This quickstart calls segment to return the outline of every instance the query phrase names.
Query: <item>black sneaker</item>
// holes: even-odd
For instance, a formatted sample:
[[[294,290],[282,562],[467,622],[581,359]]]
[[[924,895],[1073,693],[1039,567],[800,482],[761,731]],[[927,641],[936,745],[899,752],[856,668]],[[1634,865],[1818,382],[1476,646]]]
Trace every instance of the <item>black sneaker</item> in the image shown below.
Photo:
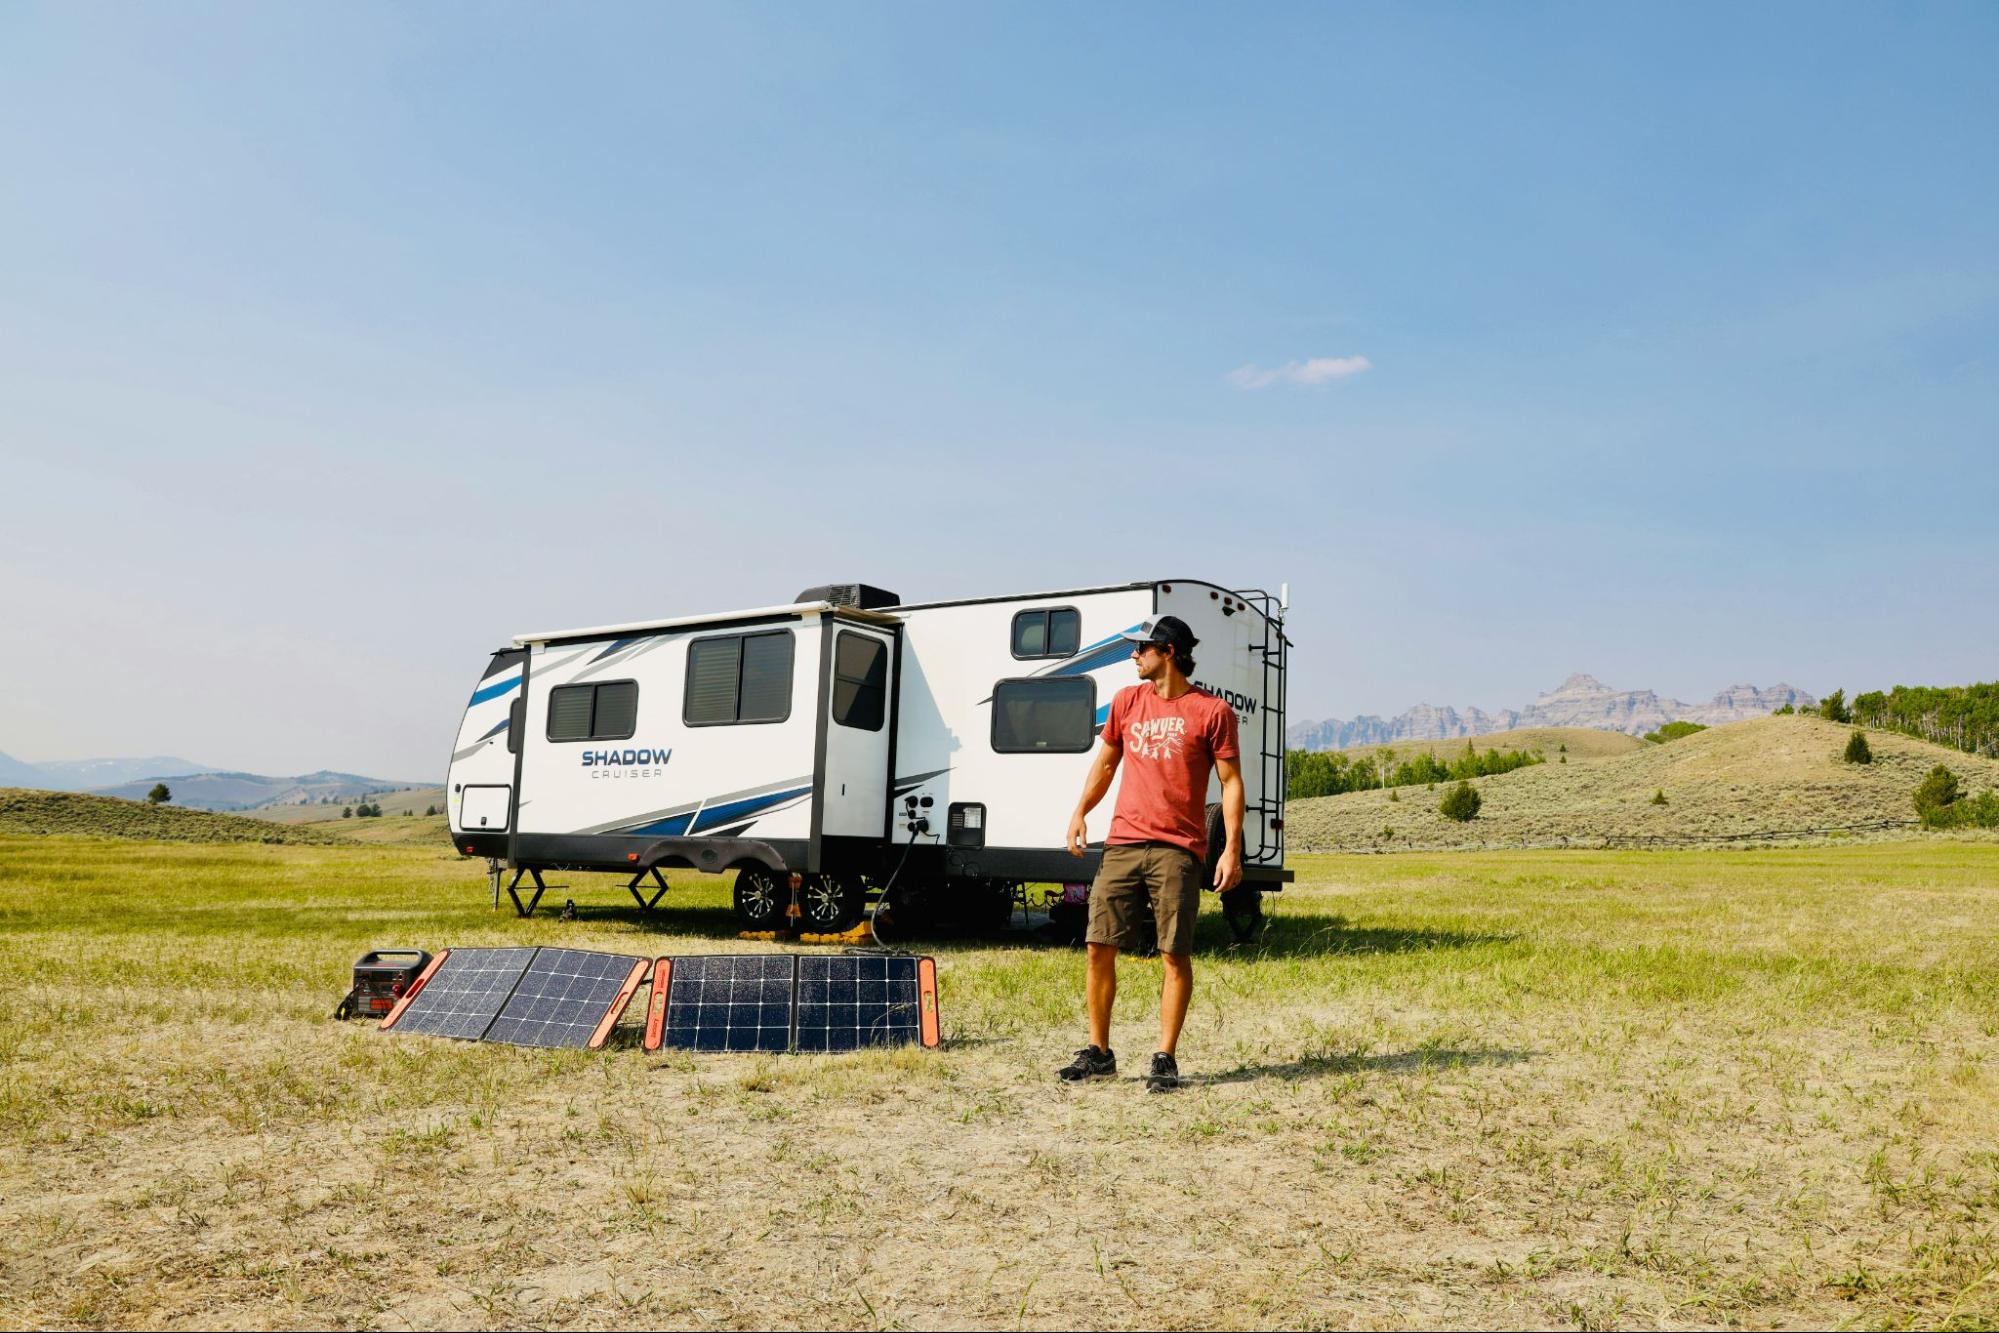
[[[1068,1065],[1058,1070],[1058,1077],[1065,1081],[1080,1081],[1089,1079],[1112,1077],[1116,1075],[1116,1062],[1114,1053],[1102,1050],[1092,1044],[1078,1051],[1074,1060]]]
[[[1145,1080],[1147,1092],[1165,1092],[1178,1089],[1182,1084],[1175,1057],[1170,1053],[1158,1052],[1153,1055],[1149,1072]]]

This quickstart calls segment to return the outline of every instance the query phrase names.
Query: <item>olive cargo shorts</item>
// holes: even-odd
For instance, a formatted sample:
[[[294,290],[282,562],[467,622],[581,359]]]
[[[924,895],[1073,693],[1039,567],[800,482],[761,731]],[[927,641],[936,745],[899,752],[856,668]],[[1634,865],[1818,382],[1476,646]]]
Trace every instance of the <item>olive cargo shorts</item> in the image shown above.
[[[1142,924],[1148,914],[1157,925],[1157,949],[1169,954],[1189,954],[1192,948],[1202,886],[1202,864],[1188,850],[1171,844],[1153,842],[1106,846],[1090,892],[1086,942],[1133,950],[1146,945]]]

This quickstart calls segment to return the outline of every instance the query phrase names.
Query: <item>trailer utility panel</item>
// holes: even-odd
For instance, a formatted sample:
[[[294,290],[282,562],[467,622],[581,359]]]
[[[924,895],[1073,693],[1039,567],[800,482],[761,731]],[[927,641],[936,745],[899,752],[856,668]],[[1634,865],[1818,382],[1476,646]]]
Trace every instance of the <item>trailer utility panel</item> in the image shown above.
[[[1238,717],[1247,805],[1243,831],[1245,883],[1253,894],[1285,883],[1283,833],[1284,700],[1287,647],[1277,598],[1188,579],[908,606],[866,584],[814,589],[785,606],[520,636],[490,659],[465,711],[447,779],[450,829],[459,849],[527,871],[567,868],[645,872],[664,866],[737,874],[736,905],[746,927],[778,926],[796,903],[814,928],[850,926],[892,876],[895,912],[979,921],[1009,911],[1026,883],[1090,879],[1116,792],[1091,816],[1092,854],[1078,860],[1062,847],[1067,825],[1114,694],[1137,681],[1125,633],[1158,614],[1178,615],[1199,638],[1193,682],[1228,702]]]

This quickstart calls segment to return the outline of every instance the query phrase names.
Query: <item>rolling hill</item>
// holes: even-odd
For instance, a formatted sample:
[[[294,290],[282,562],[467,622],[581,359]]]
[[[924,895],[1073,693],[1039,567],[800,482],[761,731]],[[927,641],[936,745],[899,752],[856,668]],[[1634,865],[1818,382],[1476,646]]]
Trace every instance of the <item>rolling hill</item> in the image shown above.
[[[332,806],[336,818],[340,805],[381,794],[418,789],[421,785],[324,770],[296,776],[269,776],[244,772],[205,772],[166,778],[175,805],[202,809],[228,811],[246,811],[275,806]],[[99,789],[96,794],[132,800],[144,799],[156,779],[152,776]]]
[[[1287,806],[1288,847],[1294,851],[1442,849],[1460,847],[1593,845],[1621,841],[1784,840],[1812,831],[1915,820],[1910,794],[1932,766],[1941,763],[1955,770],[1969,792],[1999,786],[1999,760],[1983,759],[1890,732],[1868,731],[1875,763],[1851,766],[1840,759],[1850,728],[1807,715],[1762,718],[1713,728],[1687,738],[1585,763],[1545,764],[1473,781],[1484,802],[1479,818],[1461,825],[1436,813],[1445,786],[1420,787],[1367,791],[1296,801]],[[1665,805],[1652,803],[1656,792],[1665,793]]]
[[[342,840],[318,829],[291,827],[239,816],[149,804],[89,794],[0,787],[0,834],[91,836],[179,842],[337,844]]]
[[[241,812],[251,817],[289,824],[349,823],[342,815],[342,809],[351,807],[353,801],[329,804],[298,804],[265,806]],[[422,816],[425,810],[433,807],[440,811],[445,810],[445,793],[442,785],[413,788],[366,797],[369,802],[380,805],[384,816]]]

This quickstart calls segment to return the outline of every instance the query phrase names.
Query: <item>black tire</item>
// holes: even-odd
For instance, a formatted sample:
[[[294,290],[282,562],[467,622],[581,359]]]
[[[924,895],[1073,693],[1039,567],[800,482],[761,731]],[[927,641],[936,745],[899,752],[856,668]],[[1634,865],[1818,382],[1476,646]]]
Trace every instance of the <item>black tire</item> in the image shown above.
[[[1205,811],[1206,853],[1203,869],[1205,877],[1204,888],[1212,885],[1226,841],[1226,829],[1221,804],[1208,804]]]
[[[1244,885],[1220,896],[1224,915],[1238,944],[1250,943],[1261,933],[1265,920],[1261,905],[1262,891],[1253,887]]]
[[[747,867],[739,871],[734,888],[734,907],[739,922],[744,930],[761,932],[784,929],[786,921],[786,909],[791,901],[787,877],[763,867]]]
[[[859,878],[823,875],[808,876],[799,894],[803,930],[813,933],[836,934],[849,930],[862,920],[866,911],[866,893],[864,884]]]
[[[1262,891],[1245,883],[1220,895],[1222,911],[1237,944],[1249,943],[1259,934],[1264,923],[1261,901]],[[1207,856],[1203,868],[1205,885],[1213,885],[1226,840],[1226,831],[1221,804],[1211,804],[1206,807]]]

